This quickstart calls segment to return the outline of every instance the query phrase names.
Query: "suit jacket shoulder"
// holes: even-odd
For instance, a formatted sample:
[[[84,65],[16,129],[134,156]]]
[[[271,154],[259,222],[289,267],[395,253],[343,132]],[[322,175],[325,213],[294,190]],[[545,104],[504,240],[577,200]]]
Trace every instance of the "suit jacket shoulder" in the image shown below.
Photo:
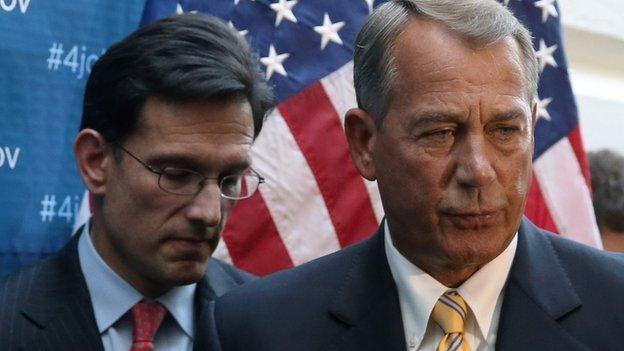
[[[215,298],[222,295],[231,290],[236,288],[245,283],[255,279],[255,276],[234,267],[222,261],[213,258],[209,261],[204,278],[198,283],[195,296],[195,319],[196,323],[195,328],[196,332],[193,344],[193,350],[201,351],[210,349],[211,337],[208,332],[214,324],[212,317],[211,304]]]
[[[385,349],[394,349],[404,347],[403,331],[395,285],[388,267],[383,244],[383,235],[380,233],[369,240],[295,268],[278,273],[251,283],[217,300],[215,308],[215,319],[218,338],[224,351],[243,350],[379,350],[379,343],[373,341],[383,336]]]
[[[231,290],[236,288],[241,285],[249,282],[257,278],[256,276],[237,268],[232,265],[215,258],[212,258],[209,262],[207,266],[205,279],[212,293],[210,297],[211,300],[222,295]]]
[[[558,257],[563,264],[574,269],[569,269],[569,273],[572,280],[586,282],[589,280],[596,282],[608,289],[621,291],[624,287],[624,253],[610,252],[599,250],[573,241],[560,236],[561,235],[543,234],[551,243]]]
[[[371,239],[339,252],[252,283],[217,300],[214,309],[216,326],[215,335],[223,351],[276,350],[393,350],[406,349],[397,291],[388,266],[383,245],[383,236],[381,232]],[[524,218],[519,231],[516,255],[505,287],[496,345],[496,350],[547,350],[555,348],[568,350],[619,349],[624,342],[624,318],[620,312],[624,310],[624,301],[621,297],[624,286],[624,255],[610,254],[574,242],[539,229]]]
[[[557,235],[547,235],[562,266],[566,268],[566,273],[581,303],[578,309],[562,320],[562,325],[579,338],[579,341],[593,349],[604,348],[619,348],[624,342],[624,315],[620,312],[624,312],[624,254],[601,251],[591,247],[574,242]]]
[[[103,350],[91,305],[90,297],[79,265],[77,249],[78,235],[75,235],[65,247],[57,254],[15,274],[10,276],[0,285],[0,349],[5,350]]]
[[[0,283],[0,341],[0,350],[103,350],[101,339],[95,319],[89,293],[80,266],[78,256],[78,240],[81,233],[77,233],[57,254],[10,276]],[[208,341],[203,330],[207,330],[209,325],[208,306],[209,302],[255,277],[219,260],[213,259],[208,264],[205,277],[198,283],[195,298],[195,315],[197,335],[194,341],[194,350],[205,350]]]
[[[521,224],[516,255],[505,290],[504,300],[502,308],[497,339],[497,349],[512,350],[545,349],[550,344],[556,344],[558,349],[574,350],[597,349],[617,349],[624,341],[624,336],[621,332],[624,327],[624,318],[620,312],[624,310],[624,301],[621,297],[624,286],[624,255],[604,252],[539,229],[525,219]]]

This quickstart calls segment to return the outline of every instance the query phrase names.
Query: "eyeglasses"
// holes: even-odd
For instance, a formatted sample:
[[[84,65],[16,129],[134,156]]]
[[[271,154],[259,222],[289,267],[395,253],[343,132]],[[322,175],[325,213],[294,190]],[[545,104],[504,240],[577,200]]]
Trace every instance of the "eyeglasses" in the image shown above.
[[[206,177],[202,174],[192,170],[173,167],[166,167],[159,169],[146,163],[130,152],[119,144],[115,142],[115,145],[141,164],[149,171],[158,175],[158,184],[160,188],[166,192],[177,195],[195,195],[199,193],[204,186],[207,180],[214,179],[219,181],[219,187],[223,198],[234,200],[242,200],[250,197],[255,193],[258,188],[259,184],[264,183],[265,179],[249,168],[242,173],[229,175],[219,178],[212,178]]]

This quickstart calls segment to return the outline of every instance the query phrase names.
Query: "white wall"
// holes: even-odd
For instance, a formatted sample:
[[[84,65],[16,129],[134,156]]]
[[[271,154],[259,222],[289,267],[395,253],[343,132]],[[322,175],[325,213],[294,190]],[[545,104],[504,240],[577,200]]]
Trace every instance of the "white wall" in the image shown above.
[[[609,148],[624,154],[624,0],[559,0],[560,14],[564,29],[564,44],[569,63],[571,83],[578,103],[582,131],[587,151],[603,148]]]

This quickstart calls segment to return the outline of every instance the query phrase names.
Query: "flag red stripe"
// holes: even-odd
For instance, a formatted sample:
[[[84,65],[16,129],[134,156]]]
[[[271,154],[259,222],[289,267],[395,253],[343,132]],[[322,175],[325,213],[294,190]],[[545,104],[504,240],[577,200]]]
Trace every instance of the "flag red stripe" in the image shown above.
[[[258,275],[265,275],[280,270],[293,267],[293,263],[269,213],[261,193],[257,192],[252,197],[239,202],[234,208],[223,232],[223,237],[233,262],[238,267]]]
[[[571,145],[578,160],[581,170],[589,188],[591,194],[591,185],[589,169],[588,164],[587,157],[585,153],[580,130],[580,126],[577,126],[568,136]]]
[[[559,231],[555,223],[550,214],[550,212],[542,194],[538,181],[534,175],[533,175],[531,188],[530,188],[525,210],[525,215],[535,224],[539,227],[553,232],[558,233]]]
[[[373,232],[377,227],[377,221],[363,181],[352,162],[343,129],[336,111],[319,81],[279,106],[280,111],[306,159],[316,179],[337,233],[340,244],[344,247],[361,240]]]

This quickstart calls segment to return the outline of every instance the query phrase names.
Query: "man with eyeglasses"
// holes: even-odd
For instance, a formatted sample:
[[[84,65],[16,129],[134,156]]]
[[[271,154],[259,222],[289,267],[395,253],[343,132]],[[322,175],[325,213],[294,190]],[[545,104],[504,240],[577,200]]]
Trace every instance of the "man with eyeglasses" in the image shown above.
[[[57,255],[11,277],[0,286],[0,350],[204,350],[208,342],[208,301],[251,279],[250,275],[211,257],[219,241],[220,234],[236,201],[252,196],[264,179],[251,169],[250,149],[261,128],[268,110],[274,106],[273,94],[261,75],[256,62],[243,38],[222,22],[200,14],[186,14],[168,18],[142,28],[109,49],[94,66],[85,91],[82,124],[74,146],[78,169],[91,197],[92,218]]]

